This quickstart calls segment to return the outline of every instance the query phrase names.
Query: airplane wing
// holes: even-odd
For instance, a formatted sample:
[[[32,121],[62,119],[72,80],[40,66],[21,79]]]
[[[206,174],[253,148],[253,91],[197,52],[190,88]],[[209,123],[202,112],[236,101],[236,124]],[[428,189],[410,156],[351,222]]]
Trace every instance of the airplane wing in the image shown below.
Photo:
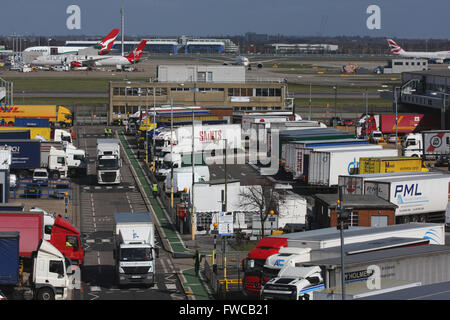
[[[91,67],[95,66],[95,62],[106,59],[111,58],[111,56],[87,56],[85,57],[80,57],[80,59],[75,59],[70,62],[71,66],[74,67]]]

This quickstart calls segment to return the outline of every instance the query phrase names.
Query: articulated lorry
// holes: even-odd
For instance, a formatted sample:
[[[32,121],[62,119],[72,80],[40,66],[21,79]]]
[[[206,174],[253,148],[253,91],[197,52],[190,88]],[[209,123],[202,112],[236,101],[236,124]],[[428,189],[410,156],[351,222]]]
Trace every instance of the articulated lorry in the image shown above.
[[[270,270],[274,276],[263,286],[262,293],[262,299],[285,300],[309,300],[313,299],[313,293],[325,288],[326,283],[323,278],[323,271],[321,267],[313,263],[319,260],[339,258],[341,254],[340,244],[329,248],[323,249],[310,250],[310,248],[281,248],[279,253],[267,258],[265,267],[265,271]],[[430,239],[400,238],[402,237],[389,237],[387,238],[353,243],[344,245],[344,256],[353,256],[369,252],[374,254],[379,252],[396,248],[403,248],[415,246],[425,246],[430,243]],[[348,282],[353,282],[354,279],[348,279]],[[299,250],[296,253],[293,249]],[[288,253],[287,249],[291,249]]]
[[[11,147],[12,161],[10,168],[11,172],[23,177],[29,176],[33,169],[44,168],[48,169],[49,175],[54,179],[67,177],[68,170],[65,151],[56,149],[46,142],[38,140],[0,140],[0,145]]]
[[[397,133],[400,137],[414,132],[419,132],[423,130],[431,130],[440,126],[440,118],[433,115],[423,114],[397,114],[397,127],[396,124],[396,114],[381,114],[379,115],[371,115],[360,119],[357,124],[356,133],[358,137],[369,137],[373,131],[379,131],[384,135]]]
[[[155,282],[155,273],[156,259],[159,251],[155,246],[155,227],[151,216],[149,212],[144,212],[140,213],[114,213],[114,222],[115,242],[114,255],[119,286],[134,284],[143,284],[153,286]]]
[[[43,239],[48,241],[60,251],[63,255],[71,260],[73,264],[82,265],[84,257],[84,252],[81,241],[81,236],[79,230],[68,221],[59,215],[51,219],[42,212],[10,212],[2,211],[0,214],[0,231],[18,231],[20,234],[20,255],[26,257],[30,257],[40,241]]]
[[[41,118],[48,119],[54,126],[58,126],[65,127],[72,126],[73,122],[73,116],[70,110],[62,106],[54,105],[16,105],[8,106],[2,105],[0,108],[0,120],[3,119],[5,124],[12,125],[15,123],[15,117],[24,118]]]
[[[306,249],[301,251],[307,256],[311,250],[321,249],[340,246],[340,232],[335,228],[324,228],[315,230],[265,237],[258,242],[257,247],[249,252],[247,258],[242,262],[244,271],[243,288],[245,294],[259,294],[261,286],[274,276],[273,271],[265,275],[265,271],[264,266],[268,257],[278,253],[282,247]],[[431,244],[437,244],[441,245],[445,244],[445,233],[444,224],[418,223],[412,223],[382,227],[350,227],[344,231],[345,244],[355,243],[387,238],[392,237],[397,237],[421,239],[429,239]]]
[[[97,139],[97,182],[100,184],[121,184],[121,176],[120,169],[122,165],[122,162],[120,154],[120,143],[118,139]]]
[[[72,281],[71,276],[73,273],[69,260],[63,256],[61,252],[47,241],[43,240],[39,241],[36,246],[30,247],[34,255],[26,256],[21,255],[19,247],[22,240],[19,232],[14,231],[12,232],[0,232],[0,250],[2,257],[0,260],[0,289],[6,295],[8,299],[27,300],[35,299],[40,300],[65,300],[68,296],[68,290]]]

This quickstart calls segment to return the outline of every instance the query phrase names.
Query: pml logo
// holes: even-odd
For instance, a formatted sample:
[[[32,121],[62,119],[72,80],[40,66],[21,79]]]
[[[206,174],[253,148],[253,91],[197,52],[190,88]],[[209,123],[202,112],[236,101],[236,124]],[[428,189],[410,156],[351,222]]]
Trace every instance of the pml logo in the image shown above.
[[[405,197],[406,196],[418,196],[422,195],[418,188],[418,183],[414,183],[416,184],[407,185],[409,184],[401,185],[397,185],[395,189],[395,193],[394,196],[396,199],[397,195]]]

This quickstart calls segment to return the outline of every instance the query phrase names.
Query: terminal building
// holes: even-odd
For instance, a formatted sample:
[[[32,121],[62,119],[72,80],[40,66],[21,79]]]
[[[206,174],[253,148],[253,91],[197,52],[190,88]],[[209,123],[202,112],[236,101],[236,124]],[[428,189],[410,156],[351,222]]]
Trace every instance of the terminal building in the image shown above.
[[[441,116],[441,129],[450,129],[450,70],[433,70],[431,71],[403,72],[402,75],[402,84],[399,91],[398,101],[401,103],[403,109],[408,112],[421,112],[434,113]]]
[[[169,105],[180,106],[200,106],[211,111],[211,114],[215,114],[232,120],[232,122],[240,121],[243,115],[253,113],[293,112],[293,97],[289,96],[286,82],[282,79],[270,79],[266,80],[256,79],[242,79],[242,67],[225,70],[229,66],[222,66],[212,71],[211,76],[201,66],[196,66],[187,74],[180,69],[172,75],[168,73],[164,74],[161,70],[158,79],[149,82],[117,81],[111,81],[109,89],[109,123],[117,123],[119,119],[126,119],[129,115],[154,106],[165,106]],[[229,78],[234,73],[230,70],[234,70],[236,77]],[[162,70],[168,65],[157,69]],[[184,68],[192,68],[191,65]]]
[[[188,54],[234,54],[238,52],[238,46],[233,43],[230,39],[216,39],[194,38],[183,36],[179,38],[155,39],[144,39],[148,41],[144,50],[151,54],[174,54],[174,55],[183,53]],[[66,41],[64,46],[83,47],[95,46],[99,41]],[[124,52],[130,52],[138,45],[140,41],[124,41]],[[120,52],[122,44],[121,40],[116,40],[113,45],[113,50]]]
[[[264,47],[265,53],[272,54],[301,54],[314,53],[318,54],[329,53],[336,53],[338,50],[338,45],[324,44],[292,44],[275,43],[271,44],[266,44]]]

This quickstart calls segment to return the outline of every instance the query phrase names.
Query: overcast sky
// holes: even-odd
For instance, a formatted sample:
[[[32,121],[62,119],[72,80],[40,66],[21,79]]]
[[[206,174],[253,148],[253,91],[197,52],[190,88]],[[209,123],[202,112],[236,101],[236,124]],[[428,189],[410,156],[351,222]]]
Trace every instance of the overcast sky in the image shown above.
[[[5,35],[17,34],[28,35],[103,35],[115,27],[120,28],[120,8],[125,7],[125,35],[134,35],[176,36],[183,35],[203,36],[214,35],[237,35],[249,32],[303,36],[350,36],[357,35],[364,36],[432,39],[450,39],[450,0],[268,0],[79,0],[2,0],[0,15],[0,34]],[[66,23],[70,15],[66,13],[67,7],[74,4],[81,8],[81,29],[68,29]],[[369,30],[365,23],[371,14],[365,12],[370,5],[377,5],[380,9],[380,29]]]

